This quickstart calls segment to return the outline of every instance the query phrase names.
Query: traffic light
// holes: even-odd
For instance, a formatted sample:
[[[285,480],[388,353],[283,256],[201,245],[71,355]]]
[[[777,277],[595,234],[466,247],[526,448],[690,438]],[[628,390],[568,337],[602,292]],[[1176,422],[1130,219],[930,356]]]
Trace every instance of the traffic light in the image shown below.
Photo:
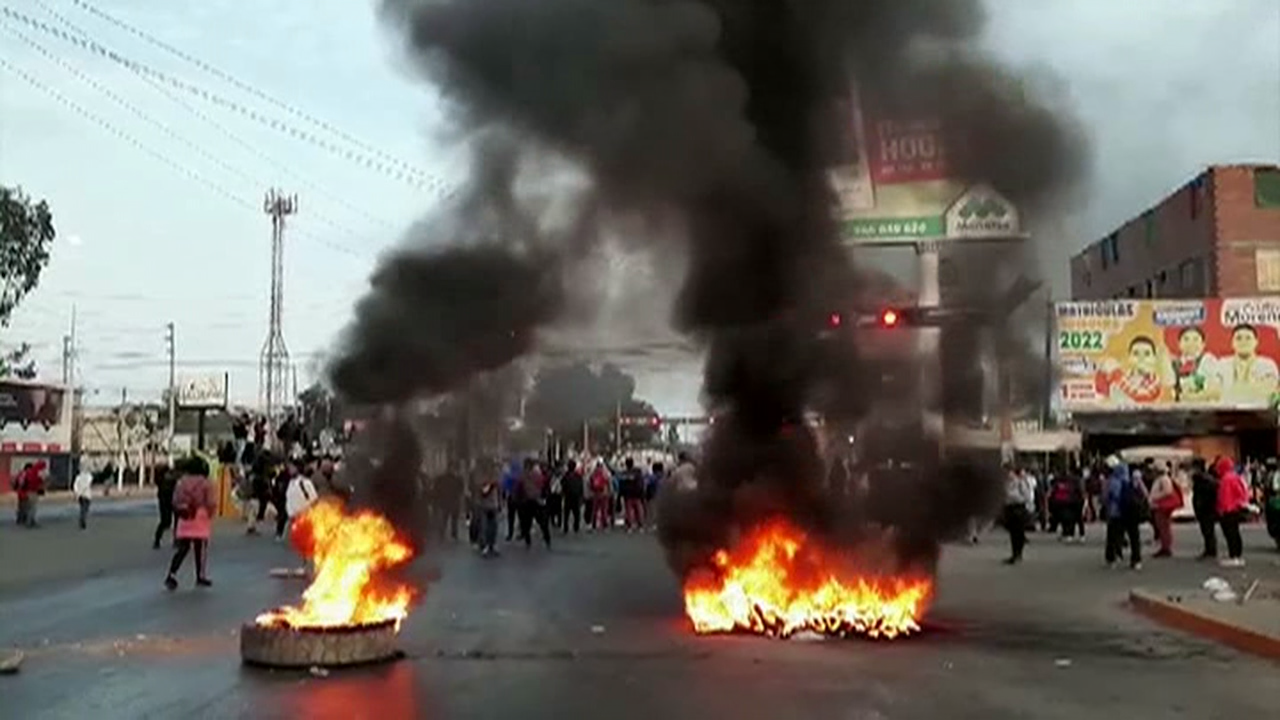
[[[838,312],[833,312],[828,317],[828,326],[832,329],[837,329],[843,326],[844,320],[843,315]]]
[[[879,325],[884,328],[893,328],[898,326],[901,320],[901,317],[898,311],[894,309],[883,309],[878,317]]]

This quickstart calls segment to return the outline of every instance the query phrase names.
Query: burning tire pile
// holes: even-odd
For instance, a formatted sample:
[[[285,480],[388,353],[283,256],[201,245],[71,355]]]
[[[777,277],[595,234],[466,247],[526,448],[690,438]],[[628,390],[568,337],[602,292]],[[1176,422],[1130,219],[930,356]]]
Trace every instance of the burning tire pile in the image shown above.
[[[301,607],[288,606],[272,610],[241,626],[240,653],[245,664],[277,668],[344,667],[399,658],[398,637],[401,623],[416,596],[411,586],[392,579],[387,572],[412,560],[413,550],[386,518],[370,511],[349,512],[339,500],[325,499],[315,504],[294,523],[291,539],[315,564],[315,577],[304,593]]]
[[[246,664],[277,668],[339,667],[373,663],[397,658],[401,655],[398,645],[398,622],[385,621],[380,623],[331,627],[308,627],[296,628],[286,625],[247,623],[242,626],[240,636],[241,657]]]

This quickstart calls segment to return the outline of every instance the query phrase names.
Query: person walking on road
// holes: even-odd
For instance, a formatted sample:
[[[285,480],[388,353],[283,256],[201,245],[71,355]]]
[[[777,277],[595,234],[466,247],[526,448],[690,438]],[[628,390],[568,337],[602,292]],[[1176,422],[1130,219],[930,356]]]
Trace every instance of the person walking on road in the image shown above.
[[[1202,551],[1198,560],[1217,559],[1217,479],[1215,474],[1210,472],[1204,460],[1197,457],[1193,463],[1192,480],[1192,504],[1194,513],[1202,538]]]
[[[84,531],[87,527],[87,520],[90,508],[92,496],[92,486],[93,476],[82,458],[80,471],[73,480],[72,491],[79,507],[78,520],[79,528]]]
[[[1004,563],[1010,565],[1017,564],[1022,561],[1027,538],[1027,530],[1031,520],[1035,490],[1034,485],[1028,483],[1021,473],[1010,467],[1006,469],[1006,485],[1005,502],[1002,520],[1010,537],[1011,555]]]
[[[1149,511],[1149,502],[1146,488],[1142,481],[1131,476],[1129,468],[1119,457],[1112,455],[1106,461],[1110,471],[1105,494],[1106,517],[1107,524],[1105,548],[1105,559],[1108,567],[1114,567],[1123,554],[1123,546],[1126,538],[1129,546],[1129,563],[1132,570],[1140,570],[1142,566],[1140,528],[1147,518]]]
[[[1172,518],[1175,511],[1181,508],[1184,500],[1181,489],[1174,480],[1168,467],[1162,466],[1155,470],[1153,483],[1150,492],[1150,498],[1159,549],[1152,557],[1165,558],[1172,556],[1173,536]]]
[[[1228,557],[1219,562],[1224,567],[1242,567],[1246,564],[1243,555],[1243,545],[1240,528],[1246,517],[1250,500],[1250,490],[1241,476],[1236,472],[1234,462],[1228,457],[1220,457],[1215,467],[1218,478],[1217,503],[1217,512],[1227,547]]]
[[[162,537],[172,528],[174,518],[173,503],[174,492],[178,478],[177,468],[171,468],[162,466],[156,480],[157,507],[159,514],[159,521],[154,532],[153,543],[153,549],[159,549]]]
[[[170,591],[176,590],[178,584],[176,576],[188,554],[194,552],[195,559],[196,585],[200,587],[208,587],[212,585],[207,572],[208,550],[213,518],[217,507],[214,489],[209,477],[208,462],[197,456],[186,459],[183,465],[183,475],[176,484],[173,495],[173,510],[177,517],[175,552],[170,563],[164,585]]]

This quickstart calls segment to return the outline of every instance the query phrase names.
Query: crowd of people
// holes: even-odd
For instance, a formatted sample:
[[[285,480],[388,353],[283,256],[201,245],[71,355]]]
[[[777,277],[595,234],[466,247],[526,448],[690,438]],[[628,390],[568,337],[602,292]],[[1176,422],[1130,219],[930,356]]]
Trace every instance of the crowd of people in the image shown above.
[[[1240,527],[1256,514],[1264,516],[1269,534],[1280,548],[1280,467],[1275,460],[1239,465],[1228,457],[1218,457],[1210,464],[1199,458],[1180,464],[1150,460],[1131,465],[1114,454],[1091,466],[1071,468],[1055,474],[1038,475],[1032,468],[1007,466],[1005,501],[1000,520],[1010,536],[1011,554],[1006,563],[1021,563],[1029,529],[1059,534],[1063,542],[1083,542],[1087,522],[1105,522],[1104,562],[1113,567],[1127,557],[1130,568],[1142,568],[1141,528],[1150,523],[1157,548],[1153,558],[1172,557],[1174,550],[1173,517],[1189,505],[1201,533],[1203,546],[1198,559],[1217,559],[1225,568],[1245,565]],[[1226,542],[1226,556],[1219,558],[1218,531]]]
[[[470,543],[485,557],[497,556],[500,525],[505,518],[505,540],[533,546],[535,529],[542,544],[550,549],[554,533],[604,532],[619,527],[625,532],[646,532],[655,527],[657,511],[656,497],[669,475],[664,462],[655,462],[643,469],[632,457],[623,458],[620,464],[612,464],[600,457],[581,462],[570,458],[552,463],[532,456],[504,465],[499,462],[480,463],[470,471],[469,481],[464,481],[462,469],[454,465],[444,474],[430,480],[440,521],[434,524],[450,539],[458,539],[459,517],[465,516]],[[691,464],[688,455],[680,455],[680,463]]]

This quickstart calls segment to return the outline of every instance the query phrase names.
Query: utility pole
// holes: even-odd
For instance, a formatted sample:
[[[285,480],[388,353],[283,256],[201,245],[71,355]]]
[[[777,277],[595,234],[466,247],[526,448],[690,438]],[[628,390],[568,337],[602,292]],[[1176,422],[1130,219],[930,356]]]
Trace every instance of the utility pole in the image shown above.
[[[123,484],[123,478],[127,456],[125,450],[125,416],[127,405],[127,388],[122,387],[121,392],[121,400],[120,405],[117,411],[117,436],[118,448],[117,459],[118,461],[116,483],[117,490],[122,490]]]
[[[71,334],[63,335],[62,368],[62,384],[70,386],[71,382]]]
[[[166,341],[169,367],[168,388],[166,450],[169,466],[172,467],[174,459],[174,438],[176,431],[176,411],[177,407],[176,388],[176,334],[174,322],[169,322],[167,326]]]
[[[285,196],[275,190],[270,190],[264,200],[264,211],[272,219],[271,286],[269,304],[268,333],[260,355],[260,399],[268,424],[274,429],[274,416],[280,412],[286,403],[288,390],[289,356],[284,340],[282,330],[284,231],[287,217],[296,213],[298,208],[297,195]]]

